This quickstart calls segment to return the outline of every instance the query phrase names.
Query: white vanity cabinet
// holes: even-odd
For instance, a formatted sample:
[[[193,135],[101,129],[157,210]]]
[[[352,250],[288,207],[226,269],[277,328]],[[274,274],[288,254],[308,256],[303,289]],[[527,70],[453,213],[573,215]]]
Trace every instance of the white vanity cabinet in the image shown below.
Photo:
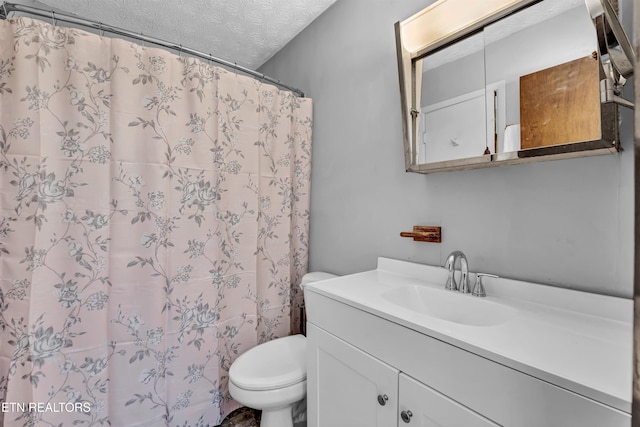
[[[308,325],[308,352],[309,360],[307,381],[314,386],[308,388],[307,402],[313,401],[313,405],[308,405],[308,427],[330,426],[335,427],[385,427],[397,425],[398,393],[398,370],[312,325]]]
[[[444,426],[485,427],[498,427],[498,425],[427,386],[402,373],[399,376],[399,394],[400,398],[398,426],[440,427]]]
[[[440,427],[444,426],[485,427],[499,426],[492,422],[383,362],[313,325],[308,326],[308,347],[309,363],[307,380],[309,385],[308,398],[308,427],[384,427],[399,426]]]
[[[508,281],[488,281],[486,299],[440,290],[446,278],[445,269],[381,259],[377,270],[311,284],[305,290],[308,341],[307,410],[309,427],[477,427],[493,426],[516,427],[631,427],[632,325],[625,312],[632,313],[632,301]],[[416,301],[408,299],[404,307],[389,301],[388,296],[414,295],[397,289],[411,291],[420,286],[432,287],[427,296],[438,301],[438,305],[425,308],[432,314],[423,314]],[[500,307],[512,317],[499,317],[494,314]],[[456,308],[462,306],[474,311],[473,316]],[[542,304],[548,300],[557,305]]]

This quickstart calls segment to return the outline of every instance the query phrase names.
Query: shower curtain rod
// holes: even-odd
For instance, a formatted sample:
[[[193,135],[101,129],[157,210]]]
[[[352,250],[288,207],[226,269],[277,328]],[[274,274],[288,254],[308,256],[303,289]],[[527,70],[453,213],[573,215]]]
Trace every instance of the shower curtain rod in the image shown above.
[[[300,97],[304,97],[304,93],[299,89],[284,84],[279,81],[264,74],[237,64],[213,56],[213,55],[205,53],[163,40],[135,33],[131,31],[72,15],[15,3],[5,2],[0,6],[0,19],[7,19],[10,12],[19,12],[51,19],[54,25],[59,21],[65,22],[81,26],[92,28],[101,32],[106,32],[139,40],[175,50],[219,64],[268,82],[290,91]]]

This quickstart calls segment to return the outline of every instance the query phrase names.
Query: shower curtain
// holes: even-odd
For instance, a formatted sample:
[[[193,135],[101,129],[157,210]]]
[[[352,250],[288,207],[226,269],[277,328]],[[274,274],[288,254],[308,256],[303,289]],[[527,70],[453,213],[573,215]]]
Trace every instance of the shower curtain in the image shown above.
[[[198,60],[28,18],[0,21],[0,405],[0,426],[214,426],[239,405],[228,396],[228,369],[236,357],[256,344],[295,332],[300,296],[294,289],[307,267],[311,134],[311,101]]]

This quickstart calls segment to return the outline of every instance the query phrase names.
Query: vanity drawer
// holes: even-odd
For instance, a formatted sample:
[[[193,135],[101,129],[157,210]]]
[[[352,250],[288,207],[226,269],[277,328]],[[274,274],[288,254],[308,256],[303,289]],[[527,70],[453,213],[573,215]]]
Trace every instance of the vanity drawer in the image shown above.
[[[308,321],[434,389],[438,392],[501,425],[512,427],[539,427],[543,426],[564,427],[629,427],[631,423],[630,415],[617,409],[490,360],[335,300],[313,292],[307,292],[307,307],[313,307],[308,313]]]
[[[463,426],[468,427],[499,427],[498,425],[441,394],[429,387],[401,373],[399,377],[400,415],[404,414],[404,423],[415,421],[419,427]]]

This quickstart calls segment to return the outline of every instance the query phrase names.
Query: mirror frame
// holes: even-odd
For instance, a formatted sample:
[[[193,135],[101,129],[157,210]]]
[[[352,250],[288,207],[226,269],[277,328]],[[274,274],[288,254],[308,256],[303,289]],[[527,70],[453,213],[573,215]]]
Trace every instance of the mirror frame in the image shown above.
[[[640,427],[640,166],[640,90],[636,90],[634,96],[635,109],[634,114],[634,160],[635,164],[634,173],[634,188],[633,193],[635,197],[634,204],[634,288],[633,294],[634,306],[633,349],[633,375],[632,398],[632,416],[631,418],[633,427]],[[635,1],[633,7],[633,28],[640,28],[640,7],[638,7],[638,1]],[[640,61],[637,61],[634,67],[634,74],[633,78],[635,87],[640,87]],[[633,48],[640,53],[640,34],[635,29]]]
[[[470,10],[463,7],[464,0],[439,0],[404,21],[395,22],[396,45],[400,87],[405,163],[406,172],[429,173],[451,170],[462,170],[567,158],[581,157],[615,153],[623,150],[619,142],[618,111],[617,105],[611,102],[600,102],[602,139],[499,153],[494,153],[480,156],[421,164],[417,164],[417,118],[420,107],[417,103],[416,88],[418,84],[416,73],[416,61],[452,45],[466,37],[482,31],[486,26],[544,0],[484,0],[480,2],[473,0],[477,7],[468,14],[460,13],[460,10]],[[429,23],[442,21],[442,17],[434,21],[438,14],[454,19],[450,27],[444,29]],[[596,29],[598,36],[598,55],[600,55],[600,42],[604,37],[603,30],[600,25]],[[600,82],[606,77],[601,61],[598,61]]]

